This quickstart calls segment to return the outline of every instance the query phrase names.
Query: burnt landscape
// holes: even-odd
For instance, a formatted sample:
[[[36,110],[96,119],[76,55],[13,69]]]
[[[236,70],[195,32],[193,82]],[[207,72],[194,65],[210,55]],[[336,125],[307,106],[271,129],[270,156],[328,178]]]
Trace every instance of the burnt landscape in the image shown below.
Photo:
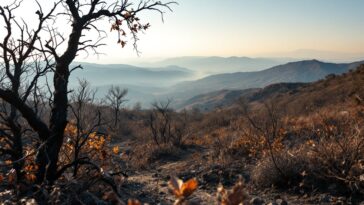
[[[353,14],[362,2],[348,2],[339,17],[347,15],[331,25],[321,24],[330,17],[320,15],[327,2],[291,3],[280,0],[290,8],[302,7],[308,14],[296,10],[298,21],[293,23],[287,16],[291,12],[285,7],[279,8],[271,3],[227,2],[156,1],[150,0],[37,0],[31,1],[5,0],[0,7],[0,204],[97,204],[138,205],[147,204],[202,205],[206,204],[231,205],[342,204],[364,204],[364,55],[357,47],[364,46],[359,27],[352,26],[353,40],[347,41],[349,36],[341,35],[346,26],[360,22]],[[359,45],[336,53],[340,46],[329,51],[303,49],[292,52],[278,52],[274,55],[263,49],[256,57],[232,56],[217,38],[229,45],[233,51],[241,49],[241,53],[260,48],[260,40],[265,40],[266,47],[272,46],[267,40],[271,34],[282,47],[287,46],[292,39],[294,45],[316,45],[319,39],[325,49],[331,39],[320,36],[331,29],[337,45]],[[284,25],[293,25],[280,28],[286,33],[319,25],[325,28],[291,39],[292,33],[280,37],[274,18],[281,19]],[[214,28],[207,20],[219,10],[231,8],[231,15],[216,16],[220,29],[208,36],[204,30]],[[212,42],[221,47],[221,56],[214,55],[211,45],[197,46],[205,38]],[[118,50],[125,50],[138,56],[138,60],[131,61],[121,58],[126,52],[120,52],[109,62],[115,54],[115,43]],[[257,18],[257,24],[264,22],[268,32],[252,23],[243,28],[244,17]],[[325,14],[334,18],[341,3],[334,1]],[[143,57],[143,47],[147,55],[164,51],[165,57],[152,60]],[[172,20],[171,24],[153,26],[155,16],[162,17],[162,22]],[[182,37],[189,36],[190,31],[195,37],[187,48]],[[259,31],[256,36],[242,35],[241,28],[249,34],[249,28]],[[232,37],[244,40],[246,44],[228,42]],[[169,57],[180,50],[183,57]],[[176,30],[181,36],[170,35],[169,30]],[[199,13],[202,5],[207,4],[206,11]],[[142,38],[150,33],[152,37],[146,41]],[[250,48],[249,40],[258,39]],[[185,21],[191,30],[185,32]],[[244,15],[239,11],[247,6]],[[274,11],[261,14],[268,8]]]

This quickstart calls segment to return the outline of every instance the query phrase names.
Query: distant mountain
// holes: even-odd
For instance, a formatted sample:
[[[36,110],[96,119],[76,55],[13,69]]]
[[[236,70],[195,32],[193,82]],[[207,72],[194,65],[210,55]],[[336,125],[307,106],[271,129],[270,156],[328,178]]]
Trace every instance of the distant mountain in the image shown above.
[[[267,86],[263,88],[253,88],[242,90],[225,90],[217,91],[201,95],[196,96],[178,105],[178,110],[186,109],[188,110],[196,108],[204,112],[213,110],[217,108],[225,108],[230,106],[236,103],[239,99],[243,98],[250,102],[255,101],[259,101],[276,96],[282,93],[293,92],[298,89],[306,85],[306,83],[278,83]]]
[[[331,109],[336,106],[339,106],[341,110],[346,111],[350,110],[352,106],[364,105],[364,92],[363,88],[364,80],[364,65],[361,65],[359,68],[340,75],[331,75],[326,77],[325,79],[310,83],[293,90],[288,90],[279,94],[274,94],[263,96],[259,98],[250,98],[249,101],[256,109],[260,109],[261,103],[264,102],[274,102],[275,109],[284,110],[286,114],[291,114],[295,115],[302,114],[306,114],[310,112],[316,112],[319,108]]]
[[[161,67],[152,69],[148,68],[138,67],[129,65],[119,64],[104,65],[87,63],[82,63],[83,69],[79,69],[74,72],[70,80],[71,86],[77,85],[77,79],[85,79],[89,81],[93,86],[100,86],[116,84],[125,84],[143,86],[161,87],[165,86],[169,86],[179,82],[194,79],[194,73],[186,68],[175,66]]]
[[[202,75],[219,74],[223,73],[240,72],[254,71],[261,70],[274,66],[281,64],[286,61],[276,59],[260,58],[236,57],[230,57],[226,58],[222,57],[180,57],[176,58],[172,58],[168,59],[162,61],[149,64],[144,64],[144,66],[153,67],[163,67],[167,66],[174,65],[187,68],[200,73]]]
[[[222,74],[210,76],[196,81],[183,82],[171,87],[166,95],[170,98],[173,98],[179,104],[194,96],[203,94],[219,90],[241,90],[251,88],[261,88],[271,84],[286,82],[300,82],[304,83],[311,82],[321,79],[330,74],[339,74],[344,73],[351,69],[355,68],[363,62],[359,62],[344,64],[338,64],[321,62],[316,60],[311,60],[307,61],[302,61],[289,63],[271,68],[266,70],[254,72],[242,72],[227,74]]]
[[[351,62],[360,60],[364,58],[364,52],[354,53],[341,52],[331,51],[320,50],[308,49],[299,49],[292,51],[288,52],[284,52],[272,54],[266,54],[266,56],[271,57],[279,57],[283,56],[292,58],[301,59],[310,59],[314,58],[326,61],[335,62]]]
[[[172,99],[176,108],[191,108],[196,106],[202,109],[210,109],[228,104],[242,95],[246,95],[251,88],[263,88],[268,85],[285,82],[290,83],[300,82],[304,83],[311,82],[321,79],[330,74],[340,74],[355,68],[363,62],[359,62],[343,64],[327,63],[313,60],[288,63],[283,65],[275,66],[269,69],[255,72],[242,72],[221,74],[209,76],[198,80],[192,80],[196,78],[196,73],[187,68],[176,66],[164,66],[150,68],[125,65],[109,65],[89,64],[83,63],[84,70],[78,69],[71,75],[70,84],[70,90],[78,85],[77,79],[85,79],[89,81],[93,87],[98,88],[98,97],[104,97],[111,85],[119,85],[130,90],[127,97],[130,105],[140,101],[144,107],[148,107],[153,101],[162,101],[168,99]]]

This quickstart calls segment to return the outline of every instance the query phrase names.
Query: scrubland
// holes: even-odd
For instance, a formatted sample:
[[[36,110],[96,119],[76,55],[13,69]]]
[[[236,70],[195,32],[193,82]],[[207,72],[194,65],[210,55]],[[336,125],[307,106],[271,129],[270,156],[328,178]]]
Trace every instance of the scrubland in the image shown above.
[[[171,101],[156,103],[149,109],[142,109],[136,105],[133,109],[121,109],[117,112],[108,105],[88,100],[92,92],[87,89],[81,89],[74,93],[64,139],[59,158],[59,170],[54,184],[36,183],[36,173],[38,168],[34,160],[37,152],[32,144],[38,143],[31,135],[24,143],[25,157],[20,161],[13,161],[4,150],[7,138],[4,131],[0,140],[2,144],[0,176],[0,201],[5,204],[131,204],[218,204],[227,205],[250,204],[356,204],[363,202],[364,190],[364,108],[362,87],[363,67],[347,74],[331,77],[293,92],[252,102],[242,99],[231,106],[204,113],[196,109],[177,112],[171,109]],[[346,84],[345,90],[340,87],[329,87],[338,83]],[[351,82],[346,78],[356,78]],[[336,93],[339,88],[341,97]],[[315,103],[321,98],[320,104]]]

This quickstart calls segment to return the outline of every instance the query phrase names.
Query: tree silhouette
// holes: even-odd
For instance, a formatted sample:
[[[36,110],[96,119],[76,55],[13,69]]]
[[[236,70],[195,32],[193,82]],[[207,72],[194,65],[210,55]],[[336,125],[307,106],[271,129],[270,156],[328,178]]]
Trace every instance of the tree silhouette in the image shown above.
[[[163,17],[164,11],[171,10],[170,6],[176,2],[161,3],[161,1],[141,0],[136,4],[126,0],[105,1],[99,0],[56,0],[48,11],[44,11],[44,6],[36,0],[34,6],[38,7],[35,13],[38,19],[35,28],[30,28],[29,23],[19,17],[14,16],[15,12],[21,5],[22,1],[15,1],[9,5],[0,5],[0,16],[5,27],[2,31],[6,33],[0,45],[1,51],[1,71],[0,97],[13,108],[8,121],[18,124],[17,112],[26,121],[39,138],[39,142],[36,148],[36,163],[38,167],[37,174],[37,182],[41,183],[46,181],[52,184],[57,179],[58,161],[59,153],[64,140],[64,131],[67,124],[68,98],[68,83],[71,72],[82,66],[71,67],[71,64],[77,55],[82,51],[88,52],[92,51],[97,54],[97,48],[102,45],[102,35],[105,31],[101,29],[95,24],[106,18],[111,22],[111,30],[118,32],[118,42],[123,48],[126,44],[125,37],[130,34],[134,42],[134,48],[138,52],[137,46],[138,34],[148,29],[150,25],[149,23],[143,24],[138,16],[141,12],[152,11],[160,13]],[[52,83],[48,84],[49,95],[47,95],[50,113],[49,121],[44,120],[38,112],[37,105],[46,97],[41,95],[39,81],[47,73],[53,73]],[[55,25],[58,19],[69,21],[70,33],[67,37],[60,32]],[[98,39],[94,40],[89,39],[85,32],[92,30],[100,34]],[[22,137],[16,135],[17,130],[13,129],[13,138],[15,143],[21,146],[21,142],[15,142]],[[19,163],[25,156],[19,155],[14,158],[13,164]]]
[[[128,100],[124,99],[128,92],[128,90],[126,89],[122,89],[121,87],[117,86],[112,86],[109,90],[107,96],[106,94],[106,99],[113,110],[114,112],[114,126],[116,127],[118,123],[119,119],[119,114],[122,104]]]

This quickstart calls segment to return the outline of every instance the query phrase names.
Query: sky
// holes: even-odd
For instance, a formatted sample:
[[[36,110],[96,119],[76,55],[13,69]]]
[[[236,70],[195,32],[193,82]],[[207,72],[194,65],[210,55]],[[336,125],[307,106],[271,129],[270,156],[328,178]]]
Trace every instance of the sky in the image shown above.
[[[99,63],[120,63],[183,56],[225,56],[274,57],[295,57],[330,58],[338,60],[351,60],[350,58],[364,57],[364,6],[364,0],[222,0],[177,0],[179,5],[172,6],[174,11],[165,13],[164,23],[158,14],[149,12],[144,14],[142,20],[150,22],[152,26],[146,33],[140,36],[138,45],[142,55],[138,56],[130,44],[123,50],[116,42],[116,37],[114,33],[108,33],[108,39],[103,42],[108,44],[99,50],[105,54],[98,57],[91,55],[86,58],[83,54],[76,60]],[[35,14],[28,6],[22,14],[26,15]],[[48,0],[40,0],[45,5]],[[109,30],[110,26],[106,25],[105,30]]]

